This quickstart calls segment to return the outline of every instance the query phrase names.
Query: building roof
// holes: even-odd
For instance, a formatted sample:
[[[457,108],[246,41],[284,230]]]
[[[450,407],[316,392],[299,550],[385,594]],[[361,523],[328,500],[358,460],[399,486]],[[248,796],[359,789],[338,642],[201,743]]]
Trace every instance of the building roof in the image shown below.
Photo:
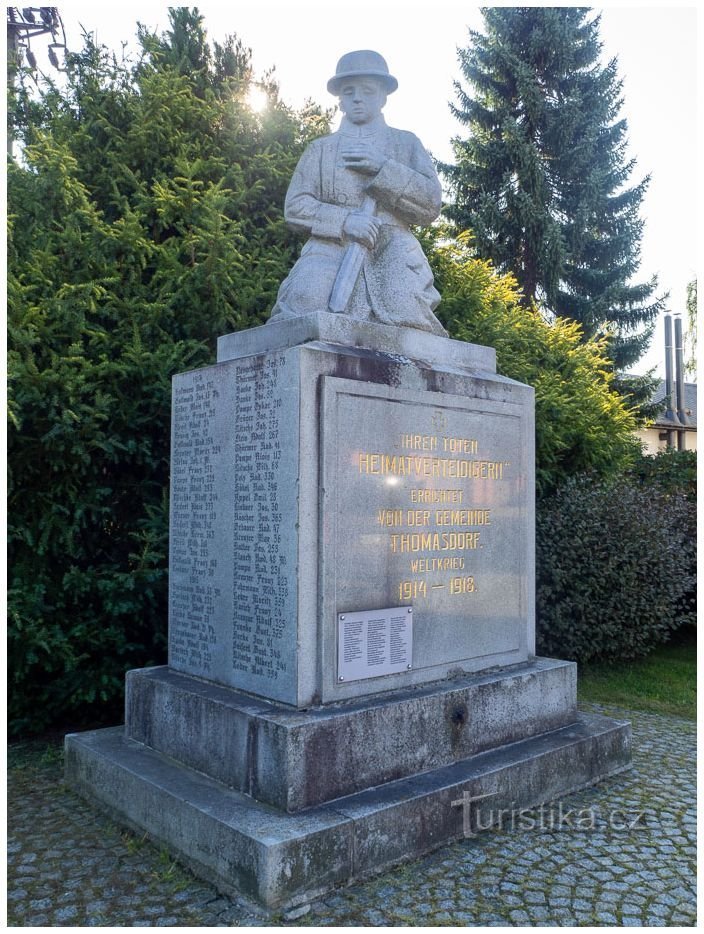
[[[685,410],[687,417],[687,422],[685,427],[697,429],[697,384],[693,383],[684,383]],[[664,408],[656,418],[654,424],[655,426],[670,427],[681,427],[680,422],[665,418]],[[653,402],[664,402],[666,395],[665,389],[666,385],[664,379],[656,389],[653,395]],[[676,412],[676,388],[673,386],[671,402],[671,408]]]

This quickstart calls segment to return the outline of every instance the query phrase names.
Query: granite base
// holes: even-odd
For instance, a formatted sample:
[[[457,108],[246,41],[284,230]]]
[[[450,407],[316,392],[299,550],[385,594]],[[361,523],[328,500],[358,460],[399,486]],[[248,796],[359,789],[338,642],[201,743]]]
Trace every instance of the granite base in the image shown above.
[[[429,685],[301,711],[173,671],[166,666],[130,671],[126,680],[126,738],[142,743],[214,779],[285,811],[294,812],[378,785],[446,765],[468,756],[572,724],[576,718],[576,665],[572,662],[541,658],[507,669],[461,676]]]
[[[516,809],[539,805],[622,771],[630,766],[630,726],[596,715],[588,715],[565,727],[469,757],[453,764],[396,781],[291,815],[255,800],[126,737],[122,727],[66,736],[66,774],[70,784],[117,820],[149,835],[226,894],[244,894],[270,909],[285,909],[319,896],[336,886],[358,881],[402,861],[414,858],[467,834],[466,799],[487,796],[482,803],[481,822],[502,809]]]

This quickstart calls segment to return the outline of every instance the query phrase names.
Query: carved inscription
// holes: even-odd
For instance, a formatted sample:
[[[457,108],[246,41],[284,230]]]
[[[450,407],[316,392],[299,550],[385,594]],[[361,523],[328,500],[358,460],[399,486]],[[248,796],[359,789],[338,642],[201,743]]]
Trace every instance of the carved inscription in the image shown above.
[[[282,539],[280,489],[282,461],[281,395],[278,382],[285,358],[273,356],[266,358],[251,358],[237,363],[234,402],[235,444],[233,481],[234,535],[232,653],[232,668],[248,675],[275,681],[287,672],[289,663],[283,642],[290,597],[288,558],[281,546]]]
[[[221,592],[214,584],[219,560],[214,544],[218,496],[216,488],[214,460],[222,450],[213,435],[214,418],[219,394],[213,381],[198,373],[191,385],[176,386],[174,390],[170,544],[171,550],[170,617],[170,663],[208,677],[212,670],[216,632],[213,622],[214,605]]]
[[[414,608],[412,679],[424,671],[442,676],[458,667],[477,669],[523,657],[532,607],[527,572],[530,568],[530,482],[522,403],[370,386],[332,377],[324,383],[324,409],[335,418],[337,450],[324,463],[324,483],[334,507],[334,561],[323,561],[328,589],[334,593],[334,613],[343,614],[392,605]]]
[[[427,600],[441,590],[451,597],[467,597],[478,593],[475,553],[483,549],[495,521],[491,507],[479,502],[472,483],[480,481],[481,497],[490,485],[508,480],[511,462],[482,458],[479,441],[475,438],[412,434],[403,432],[393,446],[401,453],[356,451],[357,468],[360,475],[385,478],[393,489],[402,477],[407,484],[403,492],[407,502],[403,508],[377,508],[375,516],[376,524],[388,531],[387,547],[393,555],[408,555],[403,578],[393,583],[399,602]],[[445,489],[441,484],[450,480],[459,485]]]
[[[295,521],[298,469],[294,411],[298,410],[297,383],[284,354],[246,357],[175,377],[173,391],[170,553],[169,664],[177,670],[274,699],[289,701],[295,697],[296,656],[297,540]]]
[[[322,607],[325,619],[335,623],[324,635],[323,656],[324,699],[360,696],[360,688],[371,693],[526,660],[533,647],[533,428],[531,391],[487,380],[456,379],[456,392],[437,392],[404,385],[404,373],[398,385],[367,384],[337,376],[323,376],[321,398],[325,429],[321,457],[323,546],[321,550]],[[348,621],[358,612],[373,620],[389,606],[413,610],[413,649],[406,668],[380,678],[371,674],[367,643],[347,642],[338,622],[343,613]],[[348,685],[345,665],[358,665],[365,659],[365,684]]]

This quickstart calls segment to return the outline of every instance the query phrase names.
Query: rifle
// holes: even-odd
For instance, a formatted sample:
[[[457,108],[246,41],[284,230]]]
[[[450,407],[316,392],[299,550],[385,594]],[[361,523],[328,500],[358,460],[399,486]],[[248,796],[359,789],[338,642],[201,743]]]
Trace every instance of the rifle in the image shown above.
[[[329,302],[329,310],[334,313],[341,313],[345,311],[360,273],[368,249],[360,243],[355,241],[347,245],[334,283]],[[361,212],[372,216],[376,209],[376,203],[374,199],[367,195],[362,203]]]

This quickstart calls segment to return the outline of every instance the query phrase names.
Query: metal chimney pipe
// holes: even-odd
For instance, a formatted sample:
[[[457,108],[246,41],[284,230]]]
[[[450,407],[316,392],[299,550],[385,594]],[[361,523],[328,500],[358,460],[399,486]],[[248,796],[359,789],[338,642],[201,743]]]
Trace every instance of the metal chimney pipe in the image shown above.
[[[666,407],[664,418],[670,422],[677,422],[677,417],[674,410],[675,397],[674,396],[672,366],[673,339],[672,332],[672,316],[668,314],[664,318],[665,328],[665,385]],[[675,447],[675,431],[671,428],[667,428],[667,447],[670,449]]]
[[[683,426],[688,424],[685,402],[684,391],[684,365],[682,331],[682,323],[680,317],[675,317],[674,323],[675,335],[675,370],[677,414],[680,424]],[[685,436],[685,432],[683,428],[677,430],[678,440],[678,450],[686,450]]]

